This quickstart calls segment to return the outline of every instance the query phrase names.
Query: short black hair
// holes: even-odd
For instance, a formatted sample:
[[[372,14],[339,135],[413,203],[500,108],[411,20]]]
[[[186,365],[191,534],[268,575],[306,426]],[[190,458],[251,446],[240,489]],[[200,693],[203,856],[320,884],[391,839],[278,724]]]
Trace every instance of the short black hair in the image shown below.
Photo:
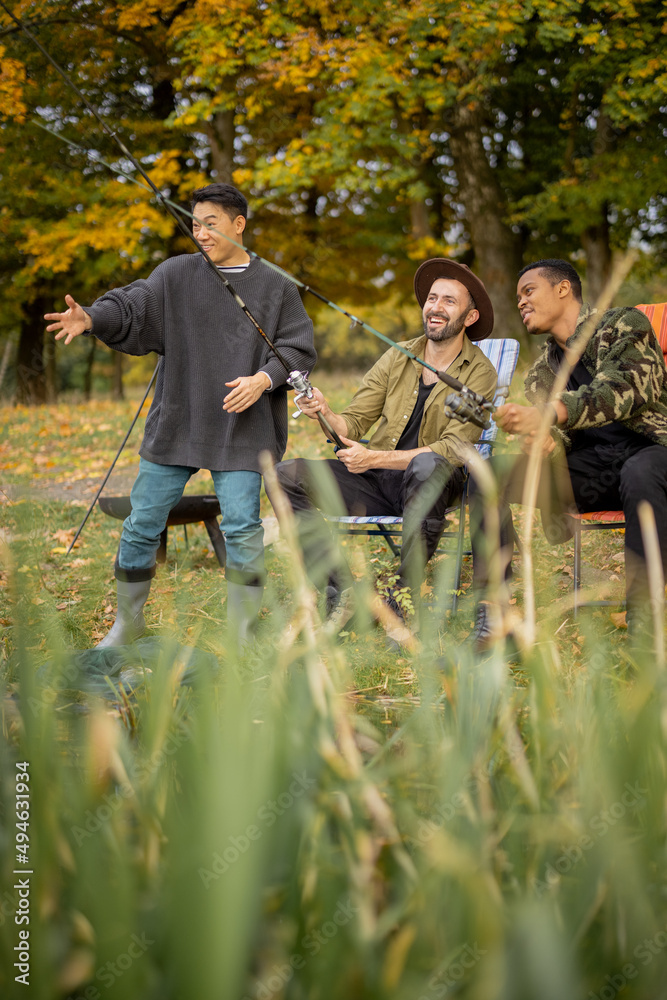
[[[232,220],[241,214],[246,220],[248,213],[248,203],[243,194],[230,184],[224,183],[213,183],[196,190],[192,193],[192,212],[198,203],[209,201],[219,205]]]
[[[518,274],[518,279],[531,270],[538,269],[552,286],[563,280],[567,280],[570,282],[575,300],[579,302],[583,301],[581,279],[575,268],[568,262],[562,259],[541,259],[525,266]]]

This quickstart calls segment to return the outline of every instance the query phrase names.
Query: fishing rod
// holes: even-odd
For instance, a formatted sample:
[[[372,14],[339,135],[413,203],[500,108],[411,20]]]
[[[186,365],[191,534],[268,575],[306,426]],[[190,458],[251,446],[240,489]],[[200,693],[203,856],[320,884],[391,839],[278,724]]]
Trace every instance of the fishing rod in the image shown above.
[[[471,422],[484,429],[489,426],[490,417],[495,408],[492,403],[446,372],[436,369],[427,362],[327,297],[280,266],[232,239],[229,235],[209,226],[210,230],[222,237],[234,246],[245,251],[252,258],[258,260],[293,283],[303,291],[312,295],[324,304],[348,318],[352,327],[359,326],[435,374],[442,382],[456,391],[445,397],[445,411],[449,417],[464,423]],[[85,148],[40,122],[33,120],[32,124],[55,137],[76,151],[92,159],[145,191],[145,187],[136,177],[109,163],[100,156],[97,150]],[[161,202],[193,221],[199,221],[195,215],[162,194]],[[321,425],[329,436],[335,435],[333,439],[338,447],[345,447],[330,426]],[[305,394],[310,398],[313,393],[302,389],[295,396],[295,402]],[[300,387],[288,379],[296,391]]]
[[[164,197],[140,162],[132,153],[118,135],[97,112],[71,78],[25,25],[9,10],[4,2],[0,0],[0,6],[10,18],[48,60],[65,82],[75,93],[84,106],[99,124],[106,135],[115,141],[122,153],[139,173],[154,195],[173,219],[181,233],[188,238],[202,255],[218,278],[233,297],[244,313],[279,361],[287,374],[287,382],[292,385],[291,378],[296,377],[302,387],[302,392],[313,391],[307,380],[307,373],[293,372],[280,351],[267,335],[231,283],[221,272],[178,213],[173,207],[173,203]]]
[[[304,395],[312,398],[312,386],[308,380],[307,373],[291,371],[282,354],[270,340],[233,286],[216,266],[189,228],[183,222],[182,215],[194,216],[166,198],[154,183],[146,171],[113,129],[111,129],[63,69],[25,25],[9,10],[4,2],[0,0],[0,7],[46,58],[102,128],[104,132],[114,140],[123,154],[135,168],[158,200],[174,220],[179,230],[193,243],[283,366],[287,374],[286,380],[297,392],[296,401]],[[482,427],[487,427],[493,404],[447,373],[437,369],[335,303],[326,296],[276,265],[232,240],[224,234],[219,234],[243,249],[252,257],[259,259],[325,304],[349,318],[352,324],[360,326],[435,374],[439,380],[456,391],[446,397],[445,408],[448,415],[462,422],[471,421]],[[327,421],[318,413],[318,422],[337,445],[345,447]],[[138,180],[117,169],[116,172],[138,184]]]
[[[118,135],[97,112],[71,78],[19,18],[0,0],[0,6],[8,16],[39,50],[77,96],[105,133],[115,141],[121,152],[139,173],[154,195],[174,220],[181,233],[194,244],[215,274],[235,300],[237,304],[283,367],[286,373],[286,382],[295,390],[297,403],[304,395],[312,399],[312,386],[309,381],[307,372],[292,370],[281,352],[264,331],[240,295],[203,248],[190,229],[157,187],[141,164]],[[68,550],[69,555],[105,485],[130,435],[156,376],[158,367],[156,367],[141,405],[107,473]],[[346,447],[334,429],[322,414],[318,412],[317,419],[323,429],[338,447]]]
[[[108,470],[71,542],[66,554],[69,555],[80,535],[111,474],[126,444],[137,421],[158,373],[160,361],[158,361],[144,395],[137,411],[111,465]]]

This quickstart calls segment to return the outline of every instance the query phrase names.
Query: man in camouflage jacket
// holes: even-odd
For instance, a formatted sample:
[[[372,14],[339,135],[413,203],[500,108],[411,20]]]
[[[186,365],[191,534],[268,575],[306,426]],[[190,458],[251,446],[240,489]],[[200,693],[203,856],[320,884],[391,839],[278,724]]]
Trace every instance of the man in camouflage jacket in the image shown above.
[[[517,290],[518,306],[525,326],[530,334],[550,334],[543,351],[526,376],[525,391],[530,407],[510,403],[496,410],[495,419],[504,430],[521,436],[523,456],[503,455],[491,460],[499,485],[500,539],[505,578],[510,578],[514,533],[509,503],[522,501],[529,450],[548,406],[553,428],[543,447],[544,456],[537,496],[547,537],[555,543],[571,537],[572,529],[568,513],[622,508],[625,514],[626,586],[629,628],[636,633],[648,622],[648,588],[646,563],[637,509],[641,499],[651,503],[657,526],[663,570],[667,567],[667,374],[662,352],[647,316],[632,307],[613,308],[599,315],[582,302],[580,278],[574,268],[563,260],[542,260],[521,270]],[[485,600],[488,574],[483,504],[477,489],[473,484],[471,506],[474,587],[479,601],[474,636],[478,648],[483,648],[493,636],[493,607]],[[584,328],[589,331],[591,322],[594,328],[581,356],[569,375],[565,390],[549,402],[557,374]]]

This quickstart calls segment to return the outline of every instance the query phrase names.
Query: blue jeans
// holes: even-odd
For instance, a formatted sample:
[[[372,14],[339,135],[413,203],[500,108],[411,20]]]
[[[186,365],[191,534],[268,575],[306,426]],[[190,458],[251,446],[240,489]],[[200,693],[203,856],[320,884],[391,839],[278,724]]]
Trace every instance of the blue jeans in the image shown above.
[[[118,579],[136,581],[151,579],[155,573],[156,552],[171,509],[181,498],[188,481],[198,468],[156,464],[141,458],[139,472],[131,492],[132,513],[124,522],[114,573]],[[225,574],[228,580],[246,585],[261,585],[264,580],[264,533],[260,518],[260,499],[261,475],[252,471],[211,471],[215,491],[220,504],[227,555]]]

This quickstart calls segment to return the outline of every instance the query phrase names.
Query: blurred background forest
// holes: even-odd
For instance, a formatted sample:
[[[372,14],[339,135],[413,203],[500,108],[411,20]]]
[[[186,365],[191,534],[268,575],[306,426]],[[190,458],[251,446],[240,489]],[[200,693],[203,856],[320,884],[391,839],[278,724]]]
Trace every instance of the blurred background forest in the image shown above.
[[[618,301],[664,300],[667,262],[665,159],[667,150],[667,8],[661,0],[474,0],[225,0],[34,0],[7,4],[69,73],[88,100],[119,133],[165,194],[187,207],[190,190],[214,179],[236,183],[252,202],[248,245],[395,337],[411,336],[420,325],[411,290],[415,264],[428,256],[450,255],[474,267],[486,283],[496,307],[496,334],[522,336],[515,302],[516,272],[524,262],[545,256],[568,256],[585,275],[587,295],[594,299],[609,273],[615,254],[634,244],[642,253]],[[35,46],[0,12],[0,396],[25,404],[52,402],[63,392],[122,394],[124,384],[145,383],[154,362],[117,356],[93,340],[64,349],[45,334],[42,317],[69,292],[86,304],[107,289],[143,277],[163,258],[190,249],[166,213],[135,185],[115,176],[99,157],[132,173],[132,168]],[[329,367],[358,367],[376,358],[382,346],[310,299],[322,363]],[[67,146],[67,138],[91,151],[88,156]]]

